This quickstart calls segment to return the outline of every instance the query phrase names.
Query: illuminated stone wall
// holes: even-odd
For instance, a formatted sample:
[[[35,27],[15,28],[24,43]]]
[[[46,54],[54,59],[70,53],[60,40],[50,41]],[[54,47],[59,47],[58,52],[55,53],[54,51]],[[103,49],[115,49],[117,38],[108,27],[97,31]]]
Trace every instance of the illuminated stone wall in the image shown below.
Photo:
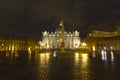
[[[110,31],[112,32],[107,31],[97,30],[92,30],[91,33],[88,34],[88,37],[107,37],[120,36],[120,26],[117,26],[116,31]]]
[[[96,37],[112,37],[113,36],[112,32],[104,31],[94,30],[93,29],[91,33],[89,33],[89,36]]]
[[[24,40],[10,39],[0,39],[0,51],[25,51],[29,49],[27,48],[31,47],[32,50],[34,50],[38,48],[39,48],[39,46],[38,42],[31,40]]]
[[[50,33],[46,31],[44,33],[43,31],[42,44],[44,44],[45,47],[51,49],[55,49],[53,48],[58,49],[61,47],[62,38],[61,40],[61,30],[58,30],[53,33],[53,32]],[[77,31],[72,32],[74,33],[70,32],[66,32],[65,30],[64,34],[65,40],[64,39],[65,48],[68,49],[75,49],[78,44],[79,46],[80,42],[79,32]]]
[[[120,26],[117,26],[116,30],[118,35],[119,37],[120,35]]]
[[[120,26],[117,26],[116,31],[110,32],[106,31],[92,30],[92,32],[88,34],[87,39],[88,48],[89,50],[93,50],[94,46],[96,51],[107,50],[120,50]]]
[[[120,37],[118,36],[116,37],[100,37],[102,38],[96,37],[91,37],[87,38],[87,42],[88,48],[89,50],[93,50],[95,47],[95,51],[108,50],[120,50]]]

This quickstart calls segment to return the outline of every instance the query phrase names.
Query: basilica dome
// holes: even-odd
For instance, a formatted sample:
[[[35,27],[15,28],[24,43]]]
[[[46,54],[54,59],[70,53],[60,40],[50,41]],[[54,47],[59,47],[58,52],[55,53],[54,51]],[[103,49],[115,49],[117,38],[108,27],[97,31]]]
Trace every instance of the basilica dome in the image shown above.
[[[58,28],[54,31],[57,32],[62,32],[62,29],[60,28]]]

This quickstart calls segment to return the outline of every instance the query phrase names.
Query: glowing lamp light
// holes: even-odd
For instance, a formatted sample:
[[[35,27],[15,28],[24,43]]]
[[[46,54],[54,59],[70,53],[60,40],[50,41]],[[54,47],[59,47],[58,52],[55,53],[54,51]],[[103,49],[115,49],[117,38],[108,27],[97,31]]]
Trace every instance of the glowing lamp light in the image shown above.
[[[112,45],[110,48],[113,49]]]
[[[94,51],[96,50],[94,45],[92,48],[93,52]]]
[[[91,32],[89,35],[90,36],[92,36]]]
[[[51,46],[47,45],[47,49],[48,48]]]
[[[84,42],[83,41],[82,46],[85,46],[88,45]]]
[[[45,46],[46,45],[42,43],[41,46]]]
[[[89,63],[87,62],[88,60],[88,54],[81,53],[83,54],[81,54],[82,60],[83,65],[84,63],[83,67],[87,67],[85,66]]]
[[[3,47],[4,45],[2,42],[1,46]]]
[[[103,48],[106,50],[106,47]]]
[[[74,46],[77,48],[80,46],[78,45]]]

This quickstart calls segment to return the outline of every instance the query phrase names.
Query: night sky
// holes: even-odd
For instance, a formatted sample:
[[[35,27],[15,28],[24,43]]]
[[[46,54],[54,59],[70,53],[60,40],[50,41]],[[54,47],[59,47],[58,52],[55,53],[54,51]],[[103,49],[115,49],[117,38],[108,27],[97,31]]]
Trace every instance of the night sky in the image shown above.
[[[0,33],[3,34],[11,34],[27,36],[27,35],[41,37],[42,32],[46,30],[47,31],[55,31],[55,29],[59,28],[59,23],[61,19],[64,19],[65,23],[65,30],[67,31],[71,31],[76,30],[80,31],[82,37],[83,36],[85,35],[82,35],[91,29],[95,28],[96,29],[111,30],[115,29],[116,26],[120,24],[120,0],[0,0]]]

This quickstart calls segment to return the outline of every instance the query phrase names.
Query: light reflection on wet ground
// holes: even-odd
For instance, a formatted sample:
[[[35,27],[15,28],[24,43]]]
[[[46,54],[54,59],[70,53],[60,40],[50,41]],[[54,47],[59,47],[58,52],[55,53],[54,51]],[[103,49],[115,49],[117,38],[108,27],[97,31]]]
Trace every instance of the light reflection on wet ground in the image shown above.
[[[35,53],[17,52],[13,53],[7,52],[3,53],[2,51],[0,54],[0,80],[119,80],[120,78],[120,53],[118,52],[114,52],[110,51],[108,52],[102,51],[99,53],[94,53],[96,52],[90,53],[74,52],[58,53],[60,52],[44,53]]]

